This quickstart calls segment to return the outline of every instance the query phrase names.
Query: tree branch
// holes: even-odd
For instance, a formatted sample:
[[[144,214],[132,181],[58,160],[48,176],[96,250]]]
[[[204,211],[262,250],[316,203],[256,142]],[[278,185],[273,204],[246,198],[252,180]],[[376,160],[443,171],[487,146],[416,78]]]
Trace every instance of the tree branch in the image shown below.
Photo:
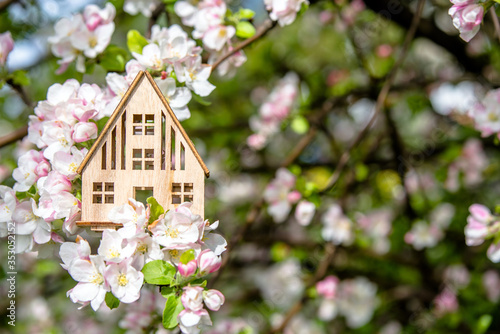
[[[260,26],[255,35],[247,39],[226,53],[216,60],[212,66],[212,72],[223,62],[236,53],[252,43],[262,37],[275,26],[276,26],[276,22],[268,19]]]
[[[396,62],[388,76],[377,98],[375,109],[372,116],[368,122],[348,148],[342,155],[336,167],[325,188],[320,193],[324,193],[331,189],[335,185],[348,162],[350,158],[352,150],[359,144],[374,123],[383,107],[391,87],[396,77],[397,72],[405,60],[409,50],[410,45],[415,36],[416,31],[419,24],[425,0],[419,0],[417,11],[415,15],[412,19],[412,22],[406,36],[399,56]]]
[[[26,125],[4,136],[0,137],[0,148],[1,148],[24,138],[28,133],[28,126]],[[32,100],[28,96],[26,92],[22,86],[15,84],[12,80],[8,80],[7,83],[20,97],[27,107],[34,108],[34,104]]]
[[[9,5],[17,1],[18,0],[5,0],[1,2],[0,3],[0,11],[7,8]]]
[[[146,38],[150,39],[149,38],[151,37],[151,30],[152,28],[156,23],[159,17],[165,10],[165,5],[162,1],[154,10],[152,13],[152,14],[148,21],[148,27],[146,33]]]

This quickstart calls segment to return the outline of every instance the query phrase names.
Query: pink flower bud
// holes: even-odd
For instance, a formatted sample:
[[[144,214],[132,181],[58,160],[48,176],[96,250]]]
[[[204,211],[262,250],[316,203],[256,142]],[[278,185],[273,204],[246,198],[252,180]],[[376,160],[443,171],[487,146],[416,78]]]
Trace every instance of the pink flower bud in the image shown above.
[[[97,138],[97,134],[98,130],[96,124],[91,122],[82,122],[75,124],[75,125],[73,129],[73,134],[72,136],[74,141],[79,143],[82,142],[88,141],[88,140]]]
[[[198,265],[200,272],[201,276],[203,276],[212,273],[216,271],[220,268],[221,264],[221,258],[217,256],[214,252],[209,249],[206,249],[200,253],[197,259]]]
[[[50,166],[49,162],[44,159],[36,166],[35,171],[36,175],[40,177],[42,177],[47,176],[50,170]]]
[[[0,35],[0,66],[4,66],[6,62],[7,58],[7,57],[12,50],[14,46],[14,42],[11,35],[10,31],[8,31]]]
[[[204,290],[202,287],[194,287],[188,286],[183,288],[184,291],[181,297],[181,301],[184,307],[187,309],[194,311],[199,311],[203,309],[203,296],[202,294]]]
[[[208,308],[213,311],[218,311],[225,301],[225,298],[223,294],[219,291],[214,289],[209,289],[211,290],[205,291],[203,293],[203,299],[207,308]]]
[[[180,263],[178,265],[178,270],[181,275],[185,277],[191,276],[192,275],[196,272],[197,266],[197,264],[195,260],[192,260],[186,264]]]
[[[294,203],[298,202],[301,198],[301,196],[300,192],[299,192],[295,190],[295,191],[290,192],[287,196],[287,198],[290,203]]]
[[[320,281],[316,284],[316,289],[319,295],[323,296],[323,297],[328,299],[332,299],[336,296],[337,286],[339,282],[339,279],[335,276],[329,275],[331,276],[327,276],[324,280]]]

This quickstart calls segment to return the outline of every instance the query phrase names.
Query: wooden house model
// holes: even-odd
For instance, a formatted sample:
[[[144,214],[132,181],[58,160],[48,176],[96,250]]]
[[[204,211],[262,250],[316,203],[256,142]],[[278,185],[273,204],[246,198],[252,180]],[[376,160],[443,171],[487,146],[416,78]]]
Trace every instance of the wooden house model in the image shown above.
[[[131,85],[77,171],[82,178],[82,204],[81,221],[77,222],[77,226],[89,226],[94,230],[101,230],[118,227],[107,219],[109,211],[115,206],[124,204],[131,198],[142,201],[151,195],[166,209],[174,209],[182,202],[192,202],[191,212],[204,216],[204,179],[209,176],[209,171],[161,92],[149,73],[141,71]]]

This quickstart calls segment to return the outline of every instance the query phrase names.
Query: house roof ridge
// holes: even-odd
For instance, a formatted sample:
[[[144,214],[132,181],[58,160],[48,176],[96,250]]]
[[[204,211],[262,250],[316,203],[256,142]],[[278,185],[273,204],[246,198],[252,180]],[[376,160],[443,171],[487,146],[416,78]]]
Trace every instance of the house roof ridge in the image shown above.
[[[94,143],[78,168],[77,173],[81,175],[83,171],[96,152],[101,143],[109,132],[119,116],[123,113],[125,104],[127,103],[138,85],[144,77],[146,77],[164,105],[176,125],[181,133],[187,144],[191,149],[203,170],[207,178],[209,177],[210,173],[207,167],[187,134],[172,110],[169,105],[166,99],[150,74],[146,71],[140,70],[136,77],[122,98],[120,102],[107,122],[104,128]]]

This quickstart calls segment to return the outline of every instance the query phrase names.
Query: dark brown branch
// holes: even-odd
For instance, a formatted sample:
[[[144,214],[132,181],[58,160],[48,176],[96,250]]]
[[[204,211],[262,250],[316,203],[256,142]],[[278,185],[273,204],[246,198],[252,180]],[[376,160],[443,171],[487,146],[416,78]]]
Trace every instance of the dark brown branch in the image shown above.
[[[161,2],[154,10],[149,20],[148,21],[148,27],[146,33],[146,38],[148,38],[148,40],[151,36],[151,30],[152,28],[156,23],[160,16],[165,10],[165,4]]]
[[[331,189],[335,185],[348,162],[350,158],[352,150],[359,144],[374,123],[383,107],[392,85],[396,77],[397,72],[405,60],[409,50],[410,45],[415,35],[421,16],[422,11],[423,9],[424,1],[420,0],[416,13],[412,20],[411,26],[407,33],[406,37],[403,44],[401,52],[396,62],[388,76],[377,98],[375,109],[372,116],[368,122],[348,148],[342,155],[336,167],[325,188],[320,193],[324,193]]]
[[[28,133],[28,125],[18,129],[4,136],[0,137],[0,148],[1,148],[24,138]],[[11,80],[8,80],[7,83],[20,97],[25,104],[30,108],[34,108],[34,103],[28,96],[26,92],[23,87],[15,83]]]
[[[482,73],[484,67],[489,64],[488,56],[470,57],[467,52],[467,44],[457,36],[451,36],[444,32],[437,26],[433,17],[428,18],[422,18],[418,24],[416,33],[416,37],[424,37],[432,41],[445,49],[458,60],[465,69],[473,73]],[[364,0],[366,7],[392,21],[404,28],[409,29],[411,24],[413,15],[411,11],[402,5],[400,1],[386,0]]]
[[[500,25],[498,17],[494,9],[496,8],[494,7],[493,6],[490,10],[490,12],[493,22],[495,30],[495,35],[498,39],[500,42]]]
[[[17,1],[18,0],[5,0],[1,2],[0,3],[0,11],[7,8],[9,5]]]
[[[0,137],[0,148],[1,148],[15,142],[24,138],[28,133],[28,126],[25,126],[12,132],[4,136]]]
[[[247,39],[235,47],[231,50],[227,52],[214,62],[212,66],[212,72],[223,62],[236,53],[249,45],[255,41],[262,37],[276,25],[276,22],[272,21],[268,19],[260,26],[255,35]]]

